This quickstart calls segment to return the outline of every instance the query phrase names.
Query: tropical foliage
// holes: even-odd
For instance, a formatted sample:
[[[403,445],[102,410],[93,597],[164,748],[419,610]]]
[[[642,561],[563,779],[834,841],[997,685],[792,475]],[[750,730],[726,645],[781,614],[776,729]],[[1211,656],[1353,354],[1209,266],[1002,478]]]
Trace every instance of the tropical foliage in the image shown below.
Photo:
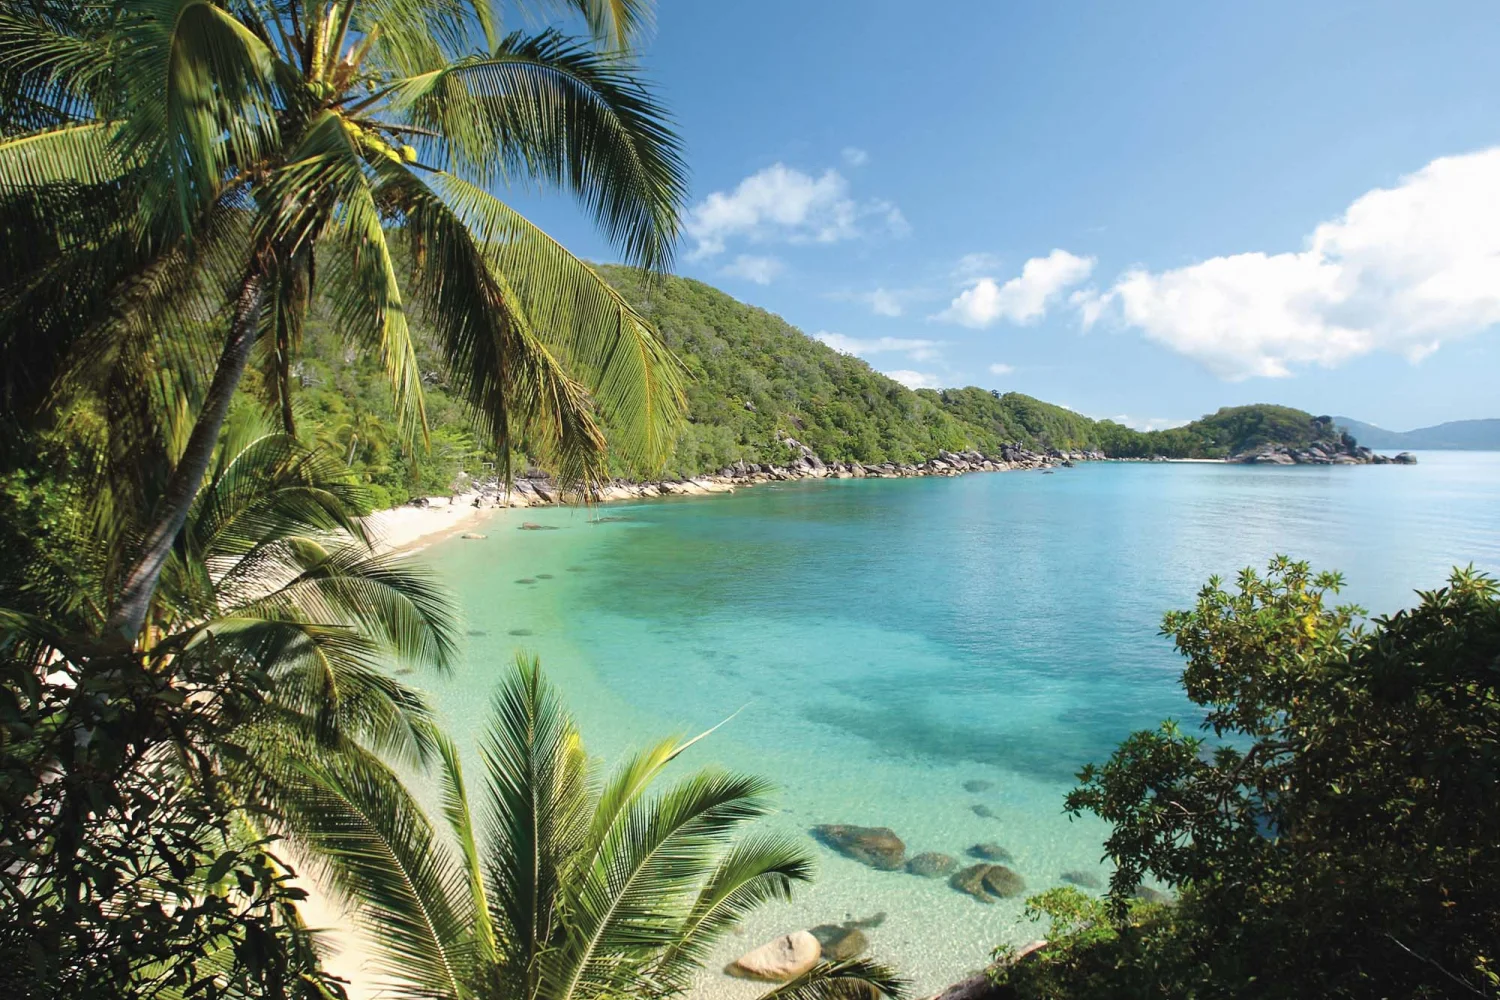
[[[382,668],[391,661],[445,666],[455,647],[446,602],[415,568],[371,553],[356,513],[365,503],[340,462],[259,426],[253,414],[232,420],[166,565],[138,641],[122,651],[104,629],[120,558],[154,504],[125,485],[94,504],[65,507],[51,523],[47,544],[15,553],[26,561],[0,615],[0,666],[4,672],[0,855],[9,932],[0,936],[0,965],[17,975],[15,996],[154,995],[320,995],[315,949],[297,920],[286,869],[265,833],[284,809],[277,780],[290,756],[383,756],[416,763],[435,746],[426,705]],[[142,455],[141,481],[158,483],[167,478]]]
[[[1098,421],[1020,393],[997,394],[981,388],[912,391],[855,358],[808,337],[777,316],[742,303],[701,282],[671,277],[646,282],[638,271],[602,266],[599,270],[654,327],[686,369],[687,420],[675,434],[664,472],[683,477],[715,472],[737,462],[784,464],[794,455],[781,440],[790,435],[830,461],[915,462],[936,456],[939,451],[977,448],[992,454],[1008,443],[1037,449],[1098,450],[1114,457],[1222,458],[1272,441],[1302,448],[1316,441],[1339,441],[1339,431],[1326,421],[1292,408],[1266,405],[1227,408],[1180,428],[1143,433],[1111,421]],[[316,427],[343,427],[342,398],[378,409],[385,421],[395,419],[377,386],[378,370],[369,361],[344,362],[334,341],[309,337],[309,374],[318,384],[299,389]],[[477,472],[498,456],[453,448],[443,469],[427,458],[419,481],[393,445],[386,451],[395,461],[354,467],[397,503],[436,483],[450,484],[461,471]],[[478,440],[460,412],[448,409],[451,419],[433,426],[450,441]],[[659,470],[614,455],[612,472],[640,478]],[[430,397],[442,399],[443,363],[433,355]],[[414,325],[419,353],[426,338],[419,323]]]
[[[1499,996],[1500,860],[1493,833],[1500,825],[1500,599],[1495,581],[1471,571],[1456,571],[1445,588],[1421,594],[1419,606],[1360,627],[1357,607],[1327,605],[1340,579],[1279,558],[1264,578],[1245,570],[1233,592],[1212,581],[1201,593],[1195,610],[1168,614],[1164,626],[1188,661],[1182,680],[1190,698],[1205,709],[1205,737],[1189,735],[1170,724],[1129,737],[1105,765],[1085,767],[1067,807],[1100,815],[1114,826],[1105,850],[1117,866],[1108,910],[1073,893],[1040,898],[1032,904],[1058,927],[1059,945],[999,973],[1023,997],[1121,996],[1388,997]],[[1130,905],[1130,894],[1145,874],[1180,888],[1174,907]]]
[[[607,997],[665,997],[683,994],[713,943],[752,907],[789,896],[794,884],[811,878],[812,859],[798,842],[767,833],[740,834],[749,822],[768,811],[767,786],[760,780],[709,768],[681,778],[658,793],[651,787],[671,762],[698,741],[669,740],[634,755],[606,776],[585,753],[578,731],[533,659],[520,658],[495,695],[490,726],[478,752],[483,766],[483,796],[471,800],[456,747],[441,743],[440,792],[446,839],[411,798],[395,793],[381,766],[369,760],[334,756],[301,768],[289,824],[332,884],[357,905],[353,912],[381,946],[380,972],[387,995],[429,998],[507,997],[519,1000],[594,1000]],[[866,961],[824,963],[768,995],[801,998],[902,995],[902,984],[888,970]]]
[[[9,235],[0,262],[0,420],[23,432],[52,419],[81,392],[104,402],[115,451],[129,451],[164,395],[194,414],[173,449],[174,467],[109,617],[111,631],[133,638],[212,453],[236,389],[252,362],[287,434],[295,430],[290,377],[311,302],[320,295],[350,345],[379,357],[405,437],[425,435],[424,397],[408,315],[424,317],[455,390],[503,461],[513,442],[552,461],[568,481],[593,478],[603,466],[607,420],[614,450],[642,462],[661,452],[678,411],[677,369],[653,332],[606,283],[490,192],[495,185],[531,180],[571,191],[632,263],[656,269],[669,259],[684,187],[678,147],[661,109],[641,85],[628,47],[648,8],[622,0],[575,0],[593,38],[503,29],[489,3],[344,0],[218,4],[205,0],[139,0],[110,7],[63,1],[7,5],[0,13],[0,99],[8,118],[0,145],[0,220]]]

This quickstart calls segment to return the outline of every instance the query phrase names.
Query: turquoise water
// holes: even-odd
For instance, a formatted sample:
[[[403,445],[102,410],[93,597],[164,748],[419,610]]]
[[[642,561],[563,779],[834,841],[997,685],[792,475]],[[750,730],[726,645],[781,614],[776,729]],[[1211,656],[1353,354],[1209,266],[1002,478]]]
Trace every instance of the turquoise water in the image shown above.
[[[517,647],[538,652],[577,715],[591,750],[607,756],[671,733],[698,732],[734,715],[733,721],[692,751],[690,764],[719,763],[771,777],[780,787],[780,812],[767,823],[800,834],[819,822],[890,826],[914,852],[936,850],[960,857],[972,843],[999,842],[1033,890],[1055,885],[1065,869],[1107,872],[1099,863],[1102,826],[1062,814],[1062,799],[1081,763],[1102,759],[1125,734],[1168,717],[1197,720],[1175,684],[1180,663],[1157,629],[1163,611],[1189,606],[1203,581],[1284,552],[1346,573],[1346,596],[1381,614],[1408,605],[1415,587],[1437,587],[1457,562],[1500,572],[1500,453],[1425,453],[1417,467],[1252,468],[1211,464],[1091,464],[1055,473],[978,474],[955,479],[857,480],[762,485],[730,495],[573,510],[497,512],[481,541],[450,539],[427,551],[465,604],[470,632],[467,662],[452,678],[425,681],[461,742],[482,724],[489,687]],[[821,877],[792,903],[761,912],[717,957],[724,961],[780,933],[819,923],[888,914],[869,935],[873,951],[930,991],[983,964],[992,945],[1038,937],[1016,900],[983,906],[938,881],[868,869],[817,846]],[[753,991],[714,972],[704,976],[704,992],[738,996]],[[523,520],[557,526],[553,531],[513,531]],[[972,779],[994,783],[977,795],[961,786]]]

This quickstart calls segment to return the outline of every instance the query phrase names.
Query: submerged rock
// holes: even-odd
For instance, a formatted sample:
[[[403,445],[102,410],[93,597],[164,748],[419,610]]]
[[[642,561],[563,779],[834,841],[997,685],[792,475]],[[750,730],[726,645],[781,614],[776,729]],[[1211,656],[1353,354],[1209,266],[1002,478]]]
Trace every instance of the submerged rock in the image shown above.
[[[488,631],[472,629],[466,631],[466,635],[472,637],[483,637],[488,635]]]
[[[1026,888],[1025,880],[1017,873],[1005,865],[990,865],[982,878],[986,890],[998,897],[1007,899],[1024,895]]]
[[[1089,872],[1077,870],[1070,870],[1062,873],[1060,877],[1062,881],[1084,888],[1094,890],[1102,889],[1103,883],[1099,877]]]
[[[991,819],[998,818],[996,814],[988,805],[982,804],[975,804],[970,807],[972,812],[979,817]]]
[[[535,584],[537,581],[533,578],[518,578],[515,582],[519,584]]]
[[[948,855],[935,852],[926,852],[911,858],[906,865],[906,870],[912,874],[924,877],[934,878],[948,876],[957,869],[958,863],[956,859]]]
[[[1020,875],[1004,865],[980,863],[961,870],[950,879],[950,885],[957,890],[965,893],[984,903],[991,903],[994,897],[1008,899],[1023,895],[1026,890],[1025,881]]]
[[[994,782],[986,780],[974,779],[964,781],[962,786],[966,792],[978,794],[987,791],[994,787]]]
[[[1087,871],[1066,871],[1061,875],[1063,882],[1070,882],[1082,889],[1104,889],[1104,880]]]
[[[845,925],[824,924],[811,928],[809,933],[818,940],[821,948],[821,955],[824,960],[836,962],[852,959],[863,953],[868,948],[868,941],[864,933],[858,928]]]
[[[889,828],[869,828],[849,825],[833,824],[814,827],[812,832],[815,837],[828,846],[846,856],[881,870],[897,870],[904,863],[905,843]]]
[[[524,522],[518,526],[518,530],[538,531],[539,530],[557,530],[557,526],[553,525],[545,525],[533,522]]]
[[[842,925],[842,927],[866,930],[881,926],[885,921],[888,914],[884,911],[879,911],[867,918],[847,919]]]
[[[950,886],[958,891],[968,894],[979,902],[988,904],[993,901],[985,889],[985,876],[990,864],[977,864],[963,869],[952,876],[949,882]]]
[[[530,636],[534,634],[533,630],[525,628],[516,628],[508,631],[508,635],[520,637]]]
[[[536,573],[536,579],[541,580],[545,580],[552,579],[553,575],[549,573]]]
[[[1008,862],[1013,860],[1011,853],[1001,845],[991,842],[972,845],[967,851],[969,856],[979,859],[994,862]]]
[[[815,966],[822,954],[819,940],[806,930],[800,930],[779,938],[743,955],[725,969],[727,974],[739,977],[775,982],[783,982],[797,977]]]
[[[1145,885],[1137,885],[1132,892],[1134,898],[1148,903],[1165,905],[1173,903],[1173,897],[1169,894]]]

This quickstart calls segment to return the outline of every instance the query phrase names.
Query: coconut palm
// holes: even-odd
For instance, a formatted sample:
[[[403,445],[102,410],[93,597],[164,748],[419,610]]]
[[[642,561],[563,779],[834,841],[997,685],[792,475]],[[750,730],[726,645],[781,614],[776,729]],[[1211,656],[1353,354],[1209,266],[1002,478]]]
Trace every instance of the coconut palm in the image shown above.
[[[0,832],[0,901],[49,929],[69,982],[113,982],[122,994],[175,996],[182,987],[217,979],[220,995],[257,994],[236,976],[276,973],[282,963],[316,968],[308,955],[280,952],[260,963],[233,941],[255,921],[260,949],[275,936],[295,953],[306,948],[294,910],[277,882],[282,865],[267,852],[266,817],[280,815],[278,772],[289,753],[310,761],[341,754],[419,764],[436,750],[428,706],[384,669],[389,662],[446,666],[455,650],[450,611],[442,594],[418,568],[372,551],[359,518],[363,494],[338,460],[264,428],[253,412],[232,418],[167,564],[136,642],[123,652],[99,641],[117,560],[151,509],[130,507],[131,490],[120,489],[103,523],[87,519],[79,508],[39,553],[79,552],[82,556],[25,566],[28,589],[4,595],[13,608],[0,609],[0,663],[9,709],[0,743],[9,777]],[[33,954],[13,933],[0,942],[6,956]],[[144,460],[142,480],[161,482]],[[182,926],[165,924],[175,911]]]
[[[328,885],[356,904],[355,917],[379,945],[379,972],[388,995],[459,1000],[594,1000],[605,997],[663,997],[683,994],[715,941],[754,906],[788,897],[793,885],[811,877],[812,858],[793,840],[767,833],[740,833],[750,821],[768,812],[764,781],[709,768],[690,775],[653,794],[653,781],[696,740],[663,742],[631,757],[605,778],[586,755],[577,730],[533,658],[522,656],[498,689],[480,752],[485,786],[477,811],[466,788],[459,755],[450,741],[440,740],[441,809],[448,829],[446,838],[408,795],[395,795],[383,767],[367,759],[329,758],[299,768],[293,816],[297,840],[318,860]],[[905,984],[876,963],[823,963],[769,995],[815,998],[901,996]]]
[[[110,633],[133,642],[210,463],[232,396],[253,362],[288,433],[294,430],[290,372],[310,301],[321,295],[349,341],[381,358],[408,436],[424,434],[422,392],[408,316],[419,313],[432,330],[458,389],[502,458],[515,446],[552,461],[569,480],[587,484],[603,467],[606,423],[615,449],[643,459],[661,455],[682,408],[678,368],[653,331],[606,283],[492,192],[518,182],[558,187],[573,193],[628,260],[652,269],[668,263],[684,192],[683,166],[665,115],[640,81],[629,45],[650,19],[645,0],[568,0],[555,7],[581,17],[592,35],[578,40],[551,30],[506,32],[488,0],[128,0],[107,6],[72,0],[30,0],[0,5],[0,223],[7,232],[0,268],[0,428],[32,426],[81,385],[109,401],[117,453],[132,449],[152,393],[174,392],[193,415],[170,452],[174,464],[106,616]]]
[[[256,698],[224,701],[217,727],[230,752],[220,763],[247,781],[260,767],[244,748],[295,742],[342,752],[360,745],[402,762],[426,759],[434,747],[429,711],[419,695],[392,677],[390,667],[449,668],[456,650],[454,614],[446,596],[420,564],[374,551],[359,513],[364,507],[364,490],[350,479],[339,458],[267,429],[255,413],[240,413],[230,420],[149,607],[145,623],[127,658],[189,696],[211,696],[214,683],[239,689],[245,677],[255,677]],[[117,505],[107,525],[76,517],[74,547],[92,556],[82,572],[65,573],[42,562],[28,568],[31,586],[26,607],[9,609],[9,622],[31,646],[26,654],[42,669],[57,655],[85,661],[94,655],[118,573],[116,558],[150,513]],[[224,748],[199,749],[213,758]]]

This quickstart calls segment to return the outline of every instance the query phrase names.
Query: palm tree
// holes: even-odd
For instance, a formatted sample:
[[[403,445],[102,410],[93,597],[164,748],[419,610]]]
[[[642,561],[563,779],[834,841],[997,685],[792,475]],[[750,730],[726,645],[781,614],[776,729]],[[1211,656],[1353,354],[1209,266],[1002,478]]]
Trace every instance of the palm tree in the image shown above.
[[[0,671],[11,710],[0,740],[9,781],[0,833],[0,898],[8,912],[29,914],[55,931],[69,978],[102,976],[146,995],[244,969],[223,932],[192,933],[201,927],[247,930],[234,914],[258,921],[260,948],[276,933],[297,952],[306,937],[274,877],[281,865],[268,851],[265,817],[282,814],[277,776],[289,753],[310,761],[339,756],[420,764],[435,757],[437,742],[426,702],[385,670],[390,662],[446,667],[456,647],[450,609],[442,593],[419,568],[372,552],[359,520],[363,494],[338,459],[264,428],[254,412],[232,417],[167,563],[136,642],[123,655],[98,643],[118,559],[152,508],[125,483],[58,525],[44,553],[81,553],[80,559],[38,560],[24,568],[29,587],[4,595],[11,608],[0,608]],[[261,973],[281,962],[316,966],[307,956],[266,954]],[[230,872],[252,876],[259,890],[216,885]],[[148,485],[164,478],[145,455],[140,472]],[[31,954],[13,935],[3,935],[6,955]],[[182,916],[182,932],[161,925],[173,911]],[[68,900],[106,900],[92,911]],[[123,932],[119,963],[108,944]],[[39,801],[26,789],[46,789]]]
[[[295,776],[294,837],[317,860],[328,883],[357,905],[356,917],[378,943],[383,984],[390,996],[475,1000],[597,1000],[606,997],[668,997],[683,994],[714,942],[748,911],[765,902],[788,897],[794,884],[809,879],[813,860],[795,841],[765,833],[738,836],[747,823],[768,811],[764,781],[712,769],[698,771],[653,796],[650,788],[666,766],[697,741],[666,741],[633,756],[605,778],[586,755],[577,730],[532,658],[520,657],[494,697],[492,721],[480,748],[486,786],[478,822],[454,745],[440,739],[442,812],[450,835],[444,838],[409,796],[395,793],[384,767],[365,758],[327,758],[288,769]],[[767,995],[803,999],[902,996],[904,984],[879,964],[860,960],[822,964]]]
[[[587,483],[601,473],[607,423],[613,448],[644,459],[661,456],[682,409],[679,369],[654,332],[601,278],[492,193],[497,186],[529,182],[564,188],[578,198],[629,261],[653,269],[668,263],[685,189],[678,144],[660,107],[640,82],[629,45],[650,20],[646,0],[568,0],[556,6],[582,16],[592,36],[575,40],[551,30],[505,33],[487,0],[130,0],[106,6],[74,0],[30,0],[0,6],[0,227],[0,429],[33,426],[81,386],[109,401],[117,452],[131,449],[151,393],[175,392],[193,415],[172,450],[173,467],[106,614],[109,634],[133,642],[209,465],[232,397],[248,365],[258,363],[285,431],[293,431],[290,367],[318,282],[346,337],[380,356],[409,437],[426,431],[408,312],[430,324],[457,387],[502,457],[518,446],[554,462],[570,481]]]

